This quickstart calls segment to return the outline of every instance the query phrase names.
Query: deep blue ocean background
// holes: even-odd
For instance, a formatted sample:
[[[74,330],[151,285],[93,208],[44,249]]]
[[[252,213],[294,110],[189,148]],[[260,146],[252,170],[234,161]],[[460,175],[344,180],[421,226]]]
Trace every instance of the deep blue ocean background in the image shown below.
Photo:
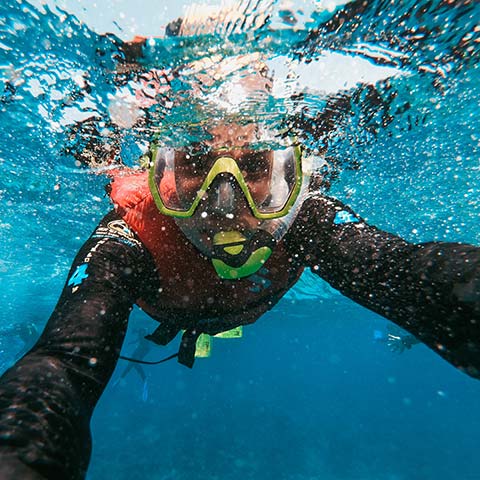
[[[92,424],[94,446],[88,480],[182,480],[186,479],[213,480],[447,480],[480,479],[480,408],[480,382],[458,371],[422,344],[397,355],[375,339],[375,331],[387,332],[389,322],[346,299],[308,271],[296,288],[254,325],[245,328],[242,340],[214,339],[212,358],[198,359],[192,371],[173,362],[144,369],[148,379],[148,398],[135,371],[114,385],[127,364],[121,361],[95,412]],[[253,37],[232,36],[228,48],[218,46],[224,39],[221,31],[210,37],[200,32],[198,43],[179,50],[175,40],[160,41],[151,62],[163,63],[167,56],[172,65],[200,56],[216,45],[222,55],[244,53],[268,46],[267,52],[307,63],[329,51],[366,58],[374,65],[387,65],[404,73],[376,86],[385,99],[394,91],[385,125],[359,89],[354,111],[329,136],[329,155],[342,159],[329,193],[346,202],[371,223],[414,242],[441,240],[480,244],[480,102],[479,31],[480,5],[473,2],[377,2],[333,29],[328,22],[345,7],[311,14],[303,29],[274,31],[260,28]],[[10,366],[24,346],[11,327],[31,321],[40,331],[54,308],[74,256],[103,215],[111,208],[103,188],[109,179],[77,165],[67,149],[82,142],[69,136],[68,109],[97,114],[100,125],[108,115],[108,98],[116,88],[110,76],[118,54],[117,38],[98,35],[64,11],[34,8],[24,1],[6,0],[0,7],[0,356],[1,371]],[[310,91],[294,104],[273,104],[273,112],[314,112],[325,106],[325,96]],[[156,324],[138,309],[133,312],[122,354],[133,354],[137,328],[154,329]],[[125,131],[122,138],[125,163],[133,163],[138,156],[138,132]],[[176,351],[178,340],[165,348],[152,348],[146,359],[156,360]],[[88,99],[78,95],[88,70],[88,84],[94,88]],[[372,44],[382,48],[382,56],[373,54]]]

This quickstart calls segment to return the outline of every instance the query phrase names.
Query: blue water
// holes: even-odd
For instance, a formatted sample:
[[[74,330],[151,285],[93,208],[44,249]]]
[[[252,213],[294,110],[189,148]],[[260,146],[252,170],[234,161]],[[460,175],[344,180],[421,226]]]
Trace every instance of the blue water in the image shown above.
[[[386,331],[388,322],[346,299],[309,273],[277,307],[244,332],[243,340],[215,340],[211,359],[197,361],[192,371],[173,363],[147,368],[148,398],[144,399],[142,382],[133,370],[121,383],[107,387],[93,418],[94,449],[88,479],[206,479],[439,480],[480,478],[480,459],[476,450],[480,439],[479,382],[465,376],[421,344],[399,355],[391,353],[385,344],[373,341],[375,330]],[[305,15],[300,29],[289,29],[278,4],[271,2],[271,23],[259,26],[253,34],[220,24],[213,34],[202,32],[182,43],[179,39],[159,40],[152,48],[149,65],[172,69],[213,52],[223,57],[261,51],[271,58],[282,56],[288,62],[308,65],[332,52],[349,62],[357,58],[398,71],[396,75],[373,83],[385,106],[369,102],[369,88],[359,82],[336,92],[333,98],[355,97],[347,115],[340,116],[335,129],[327,133],[328,155],[335,158],[331,192],[377,226],[417,242],[435,239],[480,244],[480,127],[478,108],[480,103],[479,28],[474,26],[480,16],[479,3],[457,2],[455,8],[439,1],[394,2],[373,1],[361,14],[349,15],[356,3],[337,8],[336,12],[319,11]],[[76,164],[67,148],[81,148],[87,139],[69,134],[71,113],[95,114],[98,127],[109,130],[109,97],[117,90],[112,75],[118,53],[114,36],[99,36],[66,12],[34,9],[27,2],[7,0],[0,7],[0,277],[0,333],[0,365],[5,370],[23,347],[21,340],[5,332],[19,322],[33,322],[41,329],[55,305],[74,254],[110,206],[102,188],[108,179]],[[266,99],[262,106],[246,101],[244,115],[255,114],[267,123],[292,125],[302,117],[314,122],[316,113],[328,108],[343,110],[340,102],[331,107],[325,91],[291,87],[296,95]],[[173,142],[198,134],[193,127],[178,128],[193,118],[180,100],[168,111],[153,108],[149,111]],[[124,164],[133,165],[141,152],[142,128],[118,129]],[[134,310],[123,354],[133,353],[136,327],[154,328],[154,321]],[[181,74],[172,85],[172,99],[189,98],[189,76]],[[152,350],[148,358],[157,359],[173,352],[177,345]],[[313,152],[325,139],[307,135],[303,140]],[[81,95],[83,81],[92,87],[87,97]],[[117,379],[126,365],[120,362],[113,379]],[[345,22],[334,23],[343,10]]]

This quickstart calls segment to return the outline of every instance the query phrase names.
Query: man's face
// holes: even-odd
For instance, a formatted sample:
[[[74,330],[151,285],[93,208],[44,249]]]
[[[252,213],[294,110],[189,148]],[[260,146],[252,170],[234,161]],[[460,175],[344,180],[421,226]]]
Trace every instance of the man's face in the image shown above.
[[[244,177],[248,182],[251,194],[260,202],[269,196],[269,163],[268,158],[262,158],[257,152],[250,150],[250,144],[255,141],[257,134],[257,126],[253,124],[244,125],[230,124],[214,127],[209,131],[211,138],[202,144],[207,153],[185,159],[185,163],[177,169],[177,188],[180,194],[189,197],[195,196],[205,178],[204,174],[199,176],[199,171],[206,172],[198,167],[199,162],[207,162],[210,167],[217,157],[230,157],[237,161]],[[214,235],[221,232],[236,231],[241,233],[248,239],[263,221],[254,217],[245,197],[236,180],[229,174],[219,174],[208,189],[193,216],[189,218],[177,218],[176,223],[195,246],[208,256],[212,253]]]

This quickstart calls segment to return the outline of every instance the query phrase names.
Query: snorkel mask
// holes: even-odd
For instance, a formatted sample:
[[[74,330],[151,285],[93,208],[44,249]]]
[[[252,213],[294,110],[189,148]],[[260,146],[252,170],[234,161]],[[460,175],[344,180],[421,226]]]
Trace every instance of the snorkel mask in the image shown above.
[[[176,218],[178,226],[182,229],[182,219],[192,218],[206,200],[228,218],[234,218],[235,206],[241,196],[255,218],[259,220],[257,230],[248,233],[232,229],[221,229],[212,235],[213,247],[210,255],[212,263],[218,275],[223,279],[237,279],[251,275],[260,269],[270,256],[274,247],[293,221],[302,192],[308,184],[308,176],[302,172],[302,151],[297,144],[282,149],[265,151],[248,148],[233,148],[207,149],[194,145],[180,149],[156,146],[151,149],[151,167],[149,177],[149,186],[156,205],[161,213]],[[208,215],[202,211],[200,218]]]

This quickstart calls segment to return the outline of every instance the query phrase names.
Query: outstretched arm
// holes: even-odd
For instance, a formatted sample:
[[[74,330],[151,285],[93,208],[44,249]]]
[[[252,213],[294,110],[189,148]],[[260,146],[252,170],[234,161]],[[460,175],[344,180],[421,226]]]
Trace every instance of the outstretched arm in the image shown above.
[[[293,255],[299,255],[298,259],[347,297],[392,321],[408,331],[454,365],[475,378],[480,378],[480,248],[467,244],[435,242],[412,244],[400,238],[369,225],[339,201],[332,198],[316,196],[306,201],[286,241]]]
[[[94,408],[114,369],[124,338],[128,317],[147,267],[145,250],[130,232],[119,233],[120,220],[114,214],[106,217],[100,226],[82,248],[76,257],[59,301],[40,339],[27,355],[4,374],[0,381],[0,479],[83,479],[89,461],[91,444],[89,423]],[[110,221],[116,221],[116,230],[108,227]]]

